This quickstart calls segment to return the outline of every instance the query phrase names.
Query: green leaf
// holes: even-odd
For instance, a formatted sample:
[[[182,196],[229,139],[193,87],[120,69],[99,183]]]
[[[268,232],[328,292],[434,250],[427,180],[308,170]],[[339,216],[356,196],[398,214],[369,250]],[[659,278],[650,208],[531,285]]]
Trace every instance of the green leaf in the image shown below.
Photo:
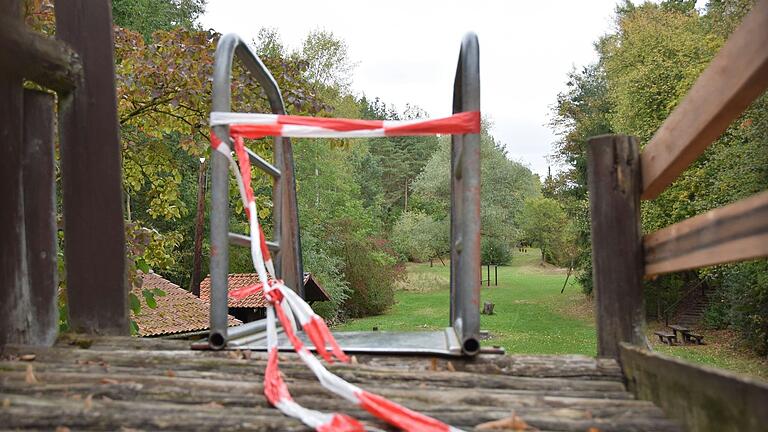
[[[157,307],[157,303],[153,293],[149,290],[145,289],[142,292],[142,293],[145,299],[146,305],[152,309],[154,309]]]
[[[132,336],[138,335],[139,333],[139,327],[137,323],[133,320],[131,320],[130,323],[130,331]]]
[[[143,258],[140,258],[136,260],[136,267],[140,270],[145,273],[149,273],[150,269],[149,265],[148,264]]]
[[[160,297],[166,296],[167,294],[166,292],[161,289],[157,288],[156,288],[152,290],[155,296]]]
[[[133,293],[129,293],[129,305],[131,310],[134,314],[139,315],[141,310],[141,304],[138,297]]]

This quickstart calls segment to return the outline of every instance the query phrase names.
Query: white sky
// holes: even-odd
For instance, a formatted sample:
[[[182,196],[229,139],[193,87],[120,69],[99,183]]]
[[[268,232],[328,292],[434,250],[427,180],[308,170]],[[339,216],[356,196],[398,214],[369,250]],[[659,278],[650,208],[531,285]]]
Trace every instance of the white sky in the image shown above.
[[[474,1],[349,1],[293,0],[289,1],[209,0],[206,14],[200,19],[202,26],[223,33],[235,32],[247,40],[253,39],[261,27],[276,27],[288,48],[297,48],[310,30],[320,28],[331,31],[348,44],[351,61],[357,62],[352,85],[355,92],[370,98],[377,97],[401,110],[409,103],[419,106],[435,117],[451,115],[452,86],[461,39],[465,32],[474,30],[479,36],[481,68],[481,111],[494,122],[493,135],[505,144],[511,158],[523,162],[542,177],[547,171],[547,157],[555,137],[547,125],[557,93],[565,89],[566,75],[574,66],[580,67],[596,60],[593,42],[611,29],[613,12],[618,0]]]

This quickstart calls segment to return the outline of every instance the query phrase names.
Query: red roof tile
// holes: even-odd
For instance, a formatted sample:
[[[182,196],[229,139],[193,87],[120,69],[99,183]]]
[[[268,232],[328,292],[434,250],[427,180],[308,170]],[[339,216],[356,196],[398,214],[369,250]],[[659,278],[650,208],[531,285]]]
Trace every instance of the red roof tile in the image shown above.
[[[151,336],[207,330],[209,326],[209,304],[169,281],[154,273],[142,274],[143,287],[133,287],[132,292],[143,302],[140,314],[136,315],[131,312],[131,317],[139,327],[139,336]],[[142,290],[159,288],[165,292],[166,296],[156,296],[157,306],[154,310],[147,306],[143,299]],[[228,315],[229,326],[242,324],[242,322]]]
[[[304,280],[305,288],[307,291],[307,299],[315,301],[326,301],[331,299],[326,291],[321,287],[310,273],[304,273]],[[233,308],[262,308],[267,306],[267,303],[263,296],[263,293],[256,293],[241,299],[228,298],[228,307]],[[231,290],[251,285],[258,284],[260,281],[256,273],[244,273],[240,274],[228,274],[228,289]],[[200,283],[200,298],[206,302],[210,302],[210,274]]]

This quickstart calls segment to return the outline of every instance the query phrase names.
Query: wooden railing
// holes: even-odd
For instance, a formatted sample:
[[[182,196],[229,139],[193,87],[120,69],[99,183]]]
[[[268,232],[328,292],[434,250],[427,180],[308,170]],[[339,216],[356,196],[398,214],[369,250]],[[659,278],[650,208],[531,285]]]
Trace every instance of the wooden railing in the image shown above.
[[[120,153],[113,54],[111,3],[106,0],[71,0],[56,8],[56,40],[32,31],[24,25],[21,0],[4,1],[0,28],[0,198],[0,343],[53,344],[58,331],[57,288],[57,239],[54,147],[57,124],[63,201],[67,301],[70,323],[74,330],[102,334],[128,334],[127,286]],[[30,81],[55,92],[24,89],[24,81]]]
[[[668,358],[647,351],[642,279],[660,274],[768,256],[768,191],[691,218],[643,236],[640,219],[640,199],[654,199],[708,148],[748,106],[768,88],[768,0],[761,0],[756,4],[679,105],[670,115],[641,152],[635,137],[620,135],[608,135],[592,138],[589,143],[589,185],[592,226],[593,266],[597,314],[598,356],[620,359],[630,385],[640,397],[652,399],[692,430],[762,430],[768,422],[768,385]],[[689,398],[688,391],[698,394]]]

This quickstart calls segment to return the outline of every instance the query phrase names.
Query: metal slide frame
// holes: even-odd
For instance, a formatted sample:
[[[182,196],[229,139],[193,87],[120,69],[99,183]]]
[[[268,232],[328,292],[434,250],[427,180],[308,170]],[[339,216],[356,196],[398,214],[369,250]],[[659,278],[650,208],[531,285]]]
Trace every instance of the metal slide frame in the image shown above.
[[[444,332],[396,333],[384,332],[348,332],[349,344],[345,344],[345,332],[334,332],[343,349],[353,352],[374,352],[427,353],[451,355],[474,355],[479,352],[480,252],[480,134],[452,135],[451,155],[451,229],[450,326]],[[212,153],[211,261],[210,265],[211,281],[211,331],[207,343],[195,345],[212,349],[257,347],[246,343],[259,340],[264,329],[263,322],[258,321],[231,329],[227,328],[227,301],[228,251],[229,243],[248,246],[248,237],[229,232],[229,170],[227,158],[217,152]],[[290,138],[274,137],[274,166],[249,151],[251,162],[274,178],[273,207],[275,240],[268,245],[274,251],[277,276],[303,297],[303,276],[293,160]],[[231,70],[235,54],[264,89],[273,114],[286,114],[281,93],[273,77],[255,53],[235,34],[227,34],[219,40],[214,61],[212,111],[226,112],[231,110]],[[454,83],[453,112],[480,111],[479,48],[477,36],[469,32],[463,39]],[[229,137],[228,126],[215,126],[214,131],[218,137]],[[414,343],[431,337],[436,343],[434,349],[427,347],[428,343]]]

